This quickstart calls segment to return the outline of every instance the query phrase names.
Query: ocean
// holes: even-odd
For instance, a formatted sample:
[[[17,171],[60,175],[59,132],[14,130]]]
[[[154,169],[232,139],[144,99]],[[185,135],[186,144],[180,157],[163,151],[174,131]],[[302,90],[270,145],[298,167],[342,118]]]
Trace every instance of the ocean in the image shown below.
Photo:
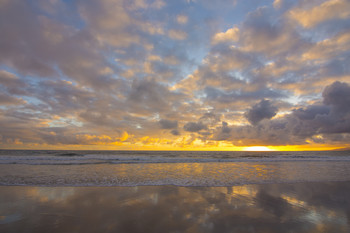
[[[24,186],[132,186],[159,185],[194,186],[206,186],[210,187],[252,184],[330,181],[350,181],[350,151],[287,152],[233,152],[227,151],[223,152],[213,151],[84,151],[30,150],[0,150],[0,185],[5,186],[19,185]]]

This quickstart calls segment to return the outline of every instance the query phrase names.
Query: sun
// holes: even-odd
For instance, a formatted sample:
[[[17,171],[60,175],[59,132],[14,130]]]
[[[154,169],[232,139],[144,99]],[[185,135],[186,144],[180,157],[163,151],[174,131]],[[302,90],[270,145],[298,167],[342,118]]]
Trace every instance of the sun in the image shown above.
[[[274,151],[274,150],[264,146],[252,146],[250,147],[246,147],[242,150],[245,151]]]

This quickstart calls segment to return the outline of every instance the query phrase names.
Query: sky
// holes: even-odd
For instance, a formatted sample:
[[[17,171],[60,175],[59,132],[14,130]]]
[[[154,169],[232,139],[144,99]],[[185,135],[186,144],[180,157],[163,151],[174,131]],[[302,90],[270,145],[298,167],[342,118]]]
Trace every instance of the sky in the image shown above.
[[[350,147],[350,0],[216,0],[75,0],[0,0],[0,149],[88,149],[127,150],[323,150]]]

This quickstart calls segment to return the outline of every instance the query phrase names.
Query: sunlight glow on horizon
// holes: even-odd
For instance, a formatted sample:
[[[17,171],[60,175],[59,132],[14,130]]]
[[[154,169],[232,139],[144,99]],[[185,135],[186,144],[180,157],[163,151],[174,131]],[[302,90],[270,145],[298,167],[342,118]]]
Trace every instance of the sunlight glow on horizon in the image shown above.
[[[263,146],[251,146],[249,147],[245,147],[244,146],[243,151],[277,151],[274,149],[270,149],[269,147]]]

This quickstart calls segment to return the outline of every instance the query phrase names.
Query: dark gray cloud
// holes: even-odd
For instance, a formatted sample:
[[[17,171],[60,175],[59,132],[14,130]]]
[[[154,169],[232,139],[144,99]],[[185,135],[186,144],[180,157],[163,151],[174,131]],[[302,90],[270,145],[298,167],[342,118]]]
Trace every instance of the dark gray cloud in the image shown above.
[[[221,129],[222,133],[230,133],[231,129],[228,127],[228,123],[223,121],[222,124],[222,128]]]
[[[37,5],[33,3],[18,1],[11,1],[0,8],[1,22],[11,22],[13,23],[0,24],[0,29],[6,36],[1,41],[0,48],[1,55],[0,62],[13,69],[20,74],[35,77],[54,79],[62,78],[75,81],[80,84],[89,86],[95,89],[105,89],[115,86],[115,80],[111,78],[109,72],[113,70],[106,60],[103,54],[104,48],[99,45],[98,41],[94,36],[89,28],[76,28],[75,25],[66,25],[60,21],[52,19],[46,15],[37,15],[35,11]]]
[[[180,131],[176,129],[172,129],[174,130],[171,130],[171,134],[175,136],[179,136],[180,135]]]
[[[326,115],[330,113],[330,108],[329,106],[321,105],[312,105],[305,108],[300,108],[293,110],[294,115],[298,117],[301,120],[309,120],[316,119],[314,118],[318,115]]]
[[[242,26],[244,29],[240,38],[240,41],[246,48],[255,52],[261,52],[265,55],[271,58],[278,56],[284,56],[289,53],[293,53],[300,51],[308,47],[308,41],[303,39],[301,35],[282,17],[281,18],[274,9],[267,7],[260,7],[256,11],[249,13],[247,18],[244,22]]]
[[[183,127],[185,131],[192,132],[199,132],[199,131],[207,129],[207,126],[200,122],[189,122],[185,124],[184,127]]]
[[[184,96],[182,93],[170,91],[166,86],[159,83],[153,80],[135,80],[132,84],[130,91],[128,94],[127,101],[128,106],[131,112],[141,112],[154,114],[156,112],[165,112],[177,107],[182,104],[178,101],[184,98]]]
[[[231,127],[230,134],[225,135],[216,133],[218,139],[221,137],[234,142],[240,141],[246,144],[253,145],[262,144],[266,145],[307,144],[306,140],[321,143],[341,143],[347,141],[350,131],[350,111],[347,106],[350,104],[349,97],[349,84],[340,82],[335,82],[325,88],[322,95],[324,96],[323,104],[318,103],[293,110],[291,114],[287,114],[281,117],[267,121],[261,121],[264,117],[269,118],[273,117],[277,110],[270,102],[262,101],[251,108],[246,114],[247,119],[255,126],[239,126]]]
[[[296,134],[311,135],[321,133],[325,134],[334,133],[350,133],[350,88],[349,84],[341,82],[336,81],[330,85],[325,88],[322,94],[323,100],[324,105],[312,105],[308,107],[303,109],[299,109],[295,110],[293,114],[298,117],[299,121],[294,128]]]
[[[179,122],[170,120],[162,119],[159,122],[159,123],[162,129],[174,129],[178,127],[178,123]]]
[[[287,119],[279,120],[273,119],[269,121],[263,121],[256,126],[247,125],[243,126],[232,126],[231,129],[230,135],[227,140],[231,141],[236,145],[245,145],[249,146],[260,145],[284,145],[305,144],[305,138],[299,138],[295,136],[290,132],[289,123]]]
[[[233,128],[229,127],[228,123],[222,120],[221,127],[217,127],[213,134],[214,134],[213,139],[218,141],[227,140],[231,137],[231,133],[232,129]]]
[[[7,92],[12,95],[30,95],[26,89],[28,86],[25,82],[15,75],[9,72],[2,70],[0,70],[0,90],[4,92],[6,91]]]
[[[34,14],[33,9],[27,2],[19,1],[13,1],[4,3],[0,8],[0,22],[13,22],[11,23],[0,23],[0,30],[4,36],[3,37],[0,43],[0,54],[1,52],[0,62],[15,69],[24,74],[29,74],[42,76],[42,77],[54,75],[56,73],[48,63],[52,62],[52,59],[48,59],[48,54],[50,50],[48,44],[45,40],[41,31],[41,20]]]
[[[350,74],[350,67],[345,65],[345,64],[350,63],[350,53],[347,53],[345,57],[341,59],[337,59],[333,60],[322,68],[325,75],[327,76],[340,77]],[[349,27],[350,29],[350,26]]]
[[[255,125],[264,119],[270,119],[277,114],[278,108],[272,105],[272,103],[268,100],[263,99],[258,103],[256,104],[250,109],[245,113],[245,116],[250,123],[254,125]]]
[[[255,91],[246,91],[238,89],[231,90],[230,92],[223,91],[223,90],[208,86],[209,87],[206,87],[204,91],[206,95],[206,99],[210,101],[212,101],[224,103],[233,103],[237,101],[247,101],[247,102],[258,99],[265,98],[279,98],[286,97],[286,96],[283,92],[269,88],[262,88]]]
[[[206,112],[208,113],[204,113],[199,119],[200,122],[204,125],[213,127],[214,126],[219,122],[220,122],[221,118],[219,114],[215,114],[214,112]]]
[[[1,93],[0,94],[0,104],[3,105],[18,105],[23,104],[26,102],[22,99],[18,98],[8,95]]]
[[[323,101],[325,105],[330,105],[333,109],[334,112],[341,113],[348,113],[350,110],[350,88],[349,84],[337,81],[332,84],[331,85],[326,87],[322,94],[323,98]]]

